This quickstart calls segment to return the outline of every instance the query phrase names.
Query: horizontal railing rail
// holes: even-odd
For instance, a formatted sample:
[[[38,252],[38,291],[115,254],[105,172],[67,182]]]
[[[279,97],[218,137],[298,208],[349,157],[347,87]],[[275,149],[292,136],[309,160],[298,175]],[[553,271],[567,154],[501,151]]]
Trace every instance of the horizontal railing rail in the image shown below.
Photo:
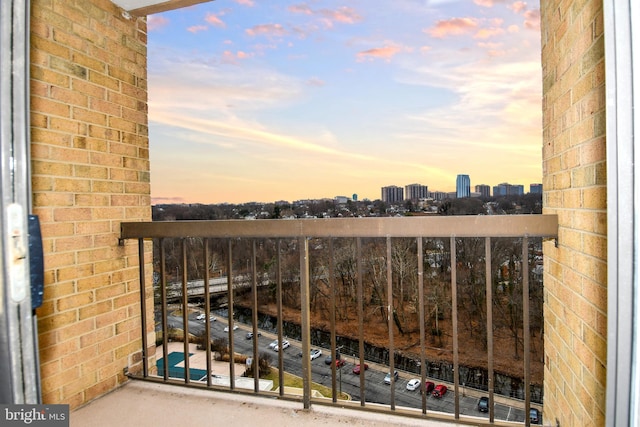
[[[121,239],[146,238],[180,238],[189,237],[230,238],[321,237],[414,237],[418,236],[433,237],[516,237],[520,236],[539,237],[556,237],[558,225],[557,215],[485,215],[481,216],[432,216],[322,219],[276,220],[231,220],[209,221],[170,221],[121,223]]]
[[[521,246],[519,276],[522,294],[521,301],[512,305],[522,304],[521,322],[523,365],[523,393],[524,425],[530,425],[529,412],[531,408],[530,313],[529,279],[530,239],[557,239],[558,220],[556,215],[505,215],[501,216],[431,216],[417,217],[274,220],[186,221],[121,223],[121,240],[138,239],[141,291],[142,328],[143,378],[175,384],[176,368],[169,363],[168,344],[169,327],[168,318],[167,277],[171,275],[167,269],[165,241],[179,240],[179,261],[176,267],[176,278],[181,284],[181,306],[184,350],[183,378],[178,382],[202,388],[203,382],[194,380],[189,360],[189,274],[193,268],[188,260],[194,257],[187,249],[187,240],[195,238],[203,239],[201,265],[205,266],[199,274],[204,283],[210,284],[212,259],[218,256],[211,253],[210,241],[222,241],[227,282],[228,354],[234,355],[234,299],[237,264],[234,264],[234,251],[239,240],[246,240],[250,245],[244,280],[251,274],[251,328],[253,344],[252,359],[257,362],[260,357],[258,349],[258,283],[264,280],[262,273],[258,279],[257,253],[262,238],[274,241],[275,265],[273,269],[277,310],[277,341],[283,343],[283,303],[282,240],[294,241],[298,255],[298,273],[295,280],[299,281],[300,331],[301,355],[309,355],[311,350],[311,285],[310,259],[314,253],[309,244],[312,239],[324,239],[330,255],[322,274],[330,290],[330,338],[332,403],[337,404],[337,370],[335,360],[338,338],[336,332],[336,264],[334,258],[334,240],[351,238],[355,243],[355,279],[358,326],[357,337],[360,367],[365,365],[364,300],[364,240],[376,239],[383,241],[387,251],[379,258],[384,259],[386,301],[380,302],[387,315],[388,345],[388,373],[395,372],[394,314],[394,278],[398,273],[393,263],[393,240],[407,238],[414,239],[416,260],[413,280],[417,283],[420,338],[420,390],[427,379],[425,351],[426,347],[425,266],[434,261],[426,259],[425,239],[439,239],[447,244],[448,266],[438,260],[438,266],[450,275],[450,293],[454,408],[452,417],[457,422],[479,422],[478,417],[461,416],[460,389],[465,393],[465,385],[460,378],[458,316],[458,271],[460,267],[457,245],[462,244],[462,239],[474,238],[484,242],[484,253],[473,262],[484,262],[488,396],[488,423],[493,424],[495,420],[494,399],[494,327],[493,318],[495,271],[499,266],[492,264],[492,242],[498,239],[515,238]],[[154,271],[159,276],[159,310],[162,338],[162,364],[157,375],[150,374],[151,347],[148,342],[147,293],[150,286],[146,268],[144,239],[155,240]],[[310,357],[301,357],[303,408],[309,408],[312,402],[324,402],[311,396],[312,371]],[[421,413],[396,409],[395,378],[391,375],[389,411],[417,416],[427,416],[427,393],[421,392]],[[204,286],[204,336],[211,338],[213,319],[209,286]],[[206,343],[206,368],[202,377],[208,388],[221,388],[212,378],[212,352],[210,343]],[[365,377],[363,369],[360,374],[359,406],[379,410],[379,406],[367,402]],[[278,353],[279,397],[285,397],[283,351]],[[233,355],[229,360],[229,383],[227,389],[238,392]],[[259,363],[253,363],[253,392],[261,395]],[[515,282],[516,269],[511,268],[509,280]],[[516,330],[516,354],[519,337]],[[438,413],[432,409],[428,415]]]

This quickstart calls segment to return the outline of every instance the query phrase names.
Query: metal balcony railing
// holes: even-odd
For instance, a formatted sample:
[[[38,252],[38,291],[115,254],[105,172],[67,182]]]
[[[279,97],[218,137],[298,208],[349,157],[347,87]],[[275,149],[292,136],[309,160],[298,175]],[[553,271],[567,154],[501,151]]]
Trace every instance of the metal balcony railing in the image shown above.
[[[386,316],[388,339],[377,366],[390,373],[407,366],[395,346],[394,336],[399,325],[395,310],[408,299],[398,296],[398,282],[413,282],[419,329],[419,354],[414,361],[413,372],[420,377],[420,390],[432,374],[427,356],[427,324],[432,320],[434,303],[436,320],[441,314],[442,298],[436,301],[425,293],[434,286],[443,286],[442,277],[448,278],[446,297],[450,312],[450,327],[446,332],[451,341],[450,393],[447,398],[454,400],[449,419],[478,423],[478,416],[461,413],[461,401],[470,385],[461,379],[460,350],[459,315],[461,282],[482,289],[486,354],[486,370],[475,375],[486,376],[485,393],[488,397],[488,412],[482,422],[496,422],[495,403],[513,397],[521,397],[522,423],[530,425],[529,411],[532,407],[531,384],[530,283],[531,267],[540,261],[541,240],[557,238],[558,223],[556,215],[516,215],[512,216],[463,216],[274,220],[193,221],[122,223],[121,239],[138,239],[140,264],[142,327],[143,379],[219,390],[240,391],[234,357],[230,357],[228,383],[221,387],[212,373],[212,351],[210,342],[205,344],[206,366],[201,380],[192,374],[189,359],[189,329],[195,327],[189,311],[195,298],[204,306],[204,336],[212,338],[212,316],[226,315],[228,322],[228,352],[233,356],[240,344],[233,339],[238,308],[236,298],[239,293],[249,302],[251,342],[250,359],[260,360],[259,345],[260,333],[270,332],[259,326],[259,295],[272,294],[277,308],[275,333],[280,344],[286,339],[283,311],[283,286],[293,286],[300,298],[293,304],[299,311],[299,341],[302,355],[309,355],[318,334],[312,322],[311,292],[318,281],[328,290],[326,305],[329,309],[328,354],[334,355],[331,365],[331,400],[313,397],[312,390],[314,380],[311,357],[300,357],[302,384],[301,398],[285,393],[285,351],[278,352],[278,391],[260,391],[259,363],[252,363],[253,393],[301,400],[305,409],[314,403],[347,405],[420,417],[431,416],[442,417],[442,411],[425,392],[420,393],[419,407],[409,408],[398,402],[395,385],[399,380],[392,376],[387,398],[380,404],[368,398],[367,392],[374,389],[362,369],[352,404],[337,398],[342,388],[342,372],[335,362],[335,353],[348,347],[354,363],[363,366],[373,360],[366,358],[365,309],[374,298],[369,292],[374,281],[379,284],[378,308]],[[515,323],[514,338],[516,356],[520,344],[523,358],[521,395],[501,396],[495,392],[494,312],[498,299],[502,300]],[[348,284],[353,284],[358,326],[348,346],[337,332],[337,297]],[[171,299],[179,304],[184,338],[183,365],[178,373],[172,371],[169,352],[169,307]],[[155,347],[147,341],[151,318],[147,306],[151,276],[156,297],[154,308],[156,331],[162,334],[162,364],[150,365]],[[154,274],[148,274],[149,259],[145,257],[145,238],[154,240]],[[498,241],[521,248],[514,253],[494,250]],[[399,241],[410,242],[402,262],[396,261],[401,253],[395,245]],[[221,292],[224,296],[224,308],[211,307],[211,300]],[[504,286],[518,287],[515,300],[504,296]],[[354,261],[349,274],[345,273],[345,259]],[[291,269],[291,253],[297,257],[295,273]],[[338,255],[345,247],[349,255],[340,261]]]

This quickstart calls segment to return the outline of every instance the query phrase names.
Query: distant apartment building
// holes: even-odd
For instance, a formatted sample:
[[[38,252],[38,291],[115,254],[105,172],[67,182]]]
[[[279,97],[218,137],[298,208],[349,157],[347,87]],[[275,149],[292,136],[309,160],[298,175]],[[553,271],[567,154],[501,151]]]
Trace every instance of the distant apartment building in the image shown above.
[[[428,196],[428,188],[426,185],[416,184],[405,185],[405,200],[417,201],[421,199],[426,199]]]
[[[388,203],[401,203],[404,199],[404,192],[403,187],[393,186],[382,187],[381,192],[381,198],[383,202]]]
[[[433,199],[435,201],[441,201],[446,199],[447,197],[448,199],[448,194],[445,192],[439,191],[435,191],[433,192],[429,192],[429,198]]]
[[[481,184],[475,186],[475,193],[479,193],[480,197],[490,197],[491,188],[489,185]]]
[[[334,202],[337,204],[345,204],[350,200],[348,197],[344,196],[337,196],[334,198]]]
[[[456,180],[456,198],[466,198],[470,197],[470,179],[469,175],[459,174]]]
[[[543,192],[543,185],[540,183],[532,183],[531,185],[530,183],[530,188],[529,193],[534,194],[542,194]]]
[[[524,185],[514,185],[507,183],[501,183],[493,187],[493,196],[498,197],[516,195],[524,195]]]

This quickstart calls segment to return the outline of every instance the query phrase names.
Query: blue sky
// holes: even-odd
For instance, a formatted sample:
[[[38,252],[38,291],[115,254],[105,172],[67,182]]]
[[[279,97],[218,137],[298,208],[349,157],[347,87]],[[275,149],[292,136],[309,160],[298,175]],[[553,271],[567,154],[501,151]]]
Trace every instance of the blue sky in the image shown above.
[[[507,182],[527,186],[541,181],[541,87],[539,3],[501,0],[393,0],[315,1],[220,0],[148,17],[149,114],[152,200],[156,203],[205,203],[292,200],[356,195],[360,198],[379,199],[381,186],[421,183],[433,191],[454,191],[456,174],[470,174],[471,185]]]

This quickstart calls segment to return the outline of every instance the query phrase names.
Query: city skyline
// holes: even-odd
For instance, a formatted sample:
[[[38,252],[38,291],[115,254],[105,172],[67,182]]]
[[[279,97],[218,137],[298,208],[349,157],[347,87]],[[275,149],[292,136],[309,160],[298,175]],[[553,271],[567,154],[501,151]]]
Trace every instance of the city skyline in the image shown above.
[[[466,1],[401,1],[382,4],[360,1],[263,2],[248,0],[222,0],[148,17],[149,63],[149,121],[152,199],[154,203],[207,203],[286,200],[333,197],[346,193],[373,200],[379,198],[380,188],[391,182],[429,182],[429,187],[444,192],[455,191],[457,171],[463,170],[479,182],[541,182],[541,82],[538,2],[484,0]]]

